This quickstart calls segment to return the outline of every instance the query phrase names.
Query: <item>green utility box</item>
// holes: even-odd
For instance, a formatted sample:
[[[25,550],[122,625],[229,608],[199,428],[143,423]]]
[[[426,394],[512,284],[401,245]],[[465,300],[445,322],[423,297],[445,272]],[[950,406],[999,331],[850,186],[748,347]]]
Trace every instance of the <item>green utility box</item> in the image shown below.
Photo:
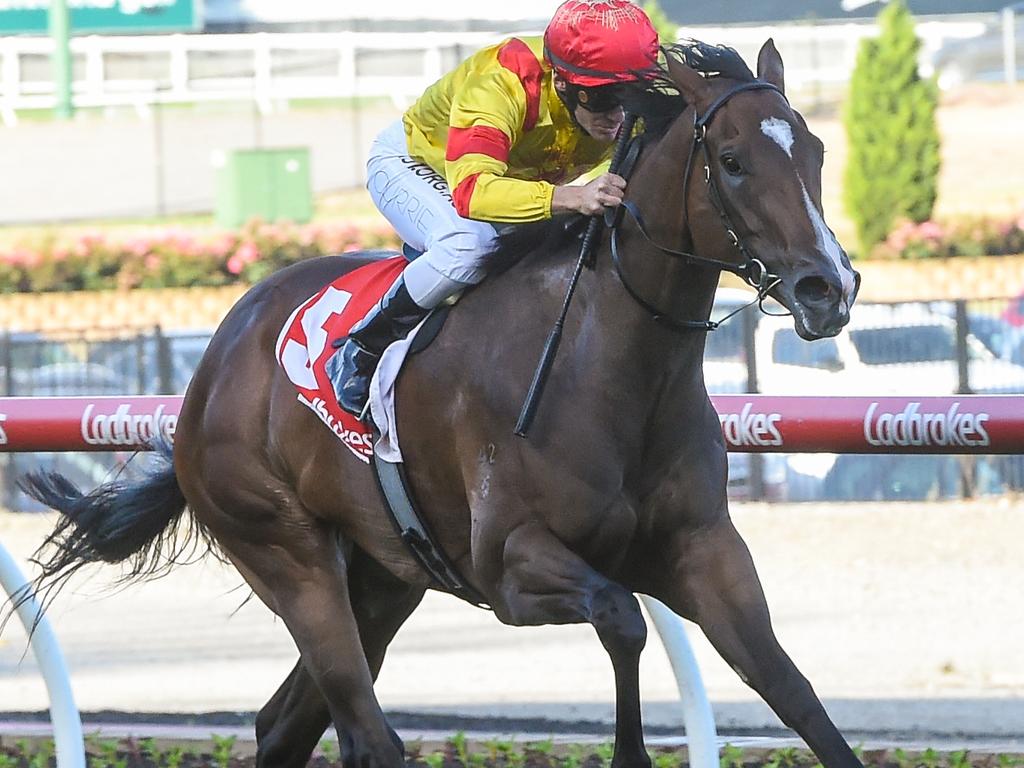
[[[218,225],[227,228],[236,228],[255,216],[267,221],[288,220],[301,223],[309,221],[313,213],[309,148],[290,148],[232,150],[227,153],[223,166],[218,169],[215,219]]]

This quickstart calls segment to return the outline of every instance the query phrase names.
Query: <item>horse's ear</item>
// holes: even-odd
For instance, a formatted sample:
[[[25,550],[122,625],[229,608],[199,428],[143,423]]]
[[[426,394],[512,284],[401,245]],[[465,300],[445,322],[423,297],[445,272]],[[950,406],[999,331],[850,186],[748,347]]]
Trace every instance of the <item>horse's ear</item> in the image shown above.
[[[709,89],[706,79],[694,69],[670,55],[665,58],[671,79],[678,89],[688,104],[696,106],[706,103]]]
[[[757,67],[758,78],[772,84],[784,93],[785,89],[784,82],[784,68],[782,58],[775,46],[773,39],[769,37],[763,45],[759,53]]]

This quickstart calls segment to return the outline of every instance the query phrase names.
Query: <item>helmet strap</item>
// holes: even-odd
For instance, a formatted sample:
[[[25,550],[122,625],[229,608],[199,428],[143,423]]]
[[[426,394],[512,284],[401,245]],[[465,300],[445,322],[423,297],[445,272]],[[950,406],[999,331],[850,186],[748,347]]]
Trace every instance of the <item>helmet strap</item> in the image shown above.
[[[565,84],[566,88],[555,88],[556,93],[566,108],[572,121],[580,130],[584,130],[582,126],[576,118],[576,109],[579,105],[578,98],[578,88],[563,78],[562,79]]]

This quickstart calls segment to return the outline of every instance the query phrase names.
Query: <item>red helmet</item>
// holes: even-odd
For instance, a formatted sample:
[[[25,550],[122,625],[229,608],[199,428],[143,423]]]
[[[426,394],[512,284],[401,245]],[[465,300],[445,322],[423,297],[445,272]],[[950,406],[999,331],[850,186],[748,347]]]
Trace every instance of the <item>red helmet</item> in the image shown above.
[[[556,11],[545,32],[544,38],[546,55],[556,72],[569,82],[578,86],[591,87],[638,80],[640,73],[651,71],[657,61],[659,46],[658,35],[646,13],[629,0],[566,0]]]

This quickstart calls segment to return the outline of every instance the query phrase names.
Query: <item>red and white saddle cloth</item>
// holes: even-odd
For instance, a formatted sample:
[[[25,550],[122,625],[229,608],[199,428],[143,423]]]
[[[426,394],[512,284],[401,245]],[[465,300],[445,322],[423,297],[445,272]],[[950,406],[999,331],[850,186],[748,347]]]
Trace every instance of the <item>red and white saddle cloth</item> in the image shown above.
[[[363,317],[390,287],[408,262],[402,255],[365,265],[333,281],[296,308],[283,326],[275,348],[277,361],[297,389],[299,402],[311,409],[344,444],[361,460],[368,463],[374,452],[372,435],[365,425],[338,406],[333,387],[325,369],[326,362],[336,351],[334,341],[347,336],[350,328]],[[371,383],[371,413],[381,437],[377,445],[378,457],[394,463],[402,460],[394,427],[394,384],[410,344],[419,326],[406,339],[391,345],[384,353]]]

